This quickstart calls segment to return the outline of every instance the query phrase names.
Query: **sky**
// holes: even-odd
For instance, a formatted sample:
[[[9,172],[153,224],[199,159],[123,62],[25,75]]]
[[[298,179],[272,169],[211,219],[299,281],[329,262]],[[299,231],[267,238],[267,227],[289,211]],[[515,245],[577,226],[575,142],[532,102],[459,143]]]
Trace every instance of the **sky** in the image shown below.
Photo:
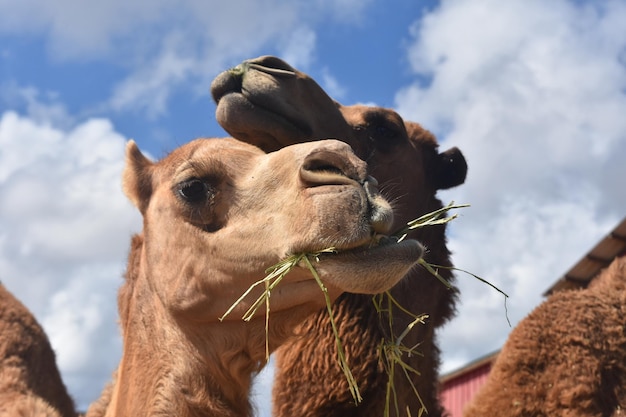
[[[50,337],[64,380],[81,410],[97,398],[120,358],[121,343],[117,326],[116,291],[121,282],[130,236],[141,229],[141,217],[121,193],[120,180],[125,142],[132,137],[146,153],[156,158],[197,136],[227,136],[215,121],[209,86],[216,74],[248,58],[268,54],[277,55],[314,77],[335,98],[344,104],[364,103],[394,108],[406,119],[419,122],[437,135],[443,149],[458,145],[469,164],[466,184],[439,194],[443,202],[471,203],[449,227],[449,242],[455,265],[489,280],[508,294],[508,317],[514,326],[542,301],[542,293],[626,216],[626,25],[626,1],[459,0],[441,1],[395,0],[235,0],[231,1],[111,0],[104,2],[73,0],[0,0],[0,280],[31,309]],[[444,373],[501,347],[510,331],[501,295],[468,275],[457,274],[461,295],[457,317],[439,333]],[[254,394],[260,416],[267,416],[271,368],[260,376]]]

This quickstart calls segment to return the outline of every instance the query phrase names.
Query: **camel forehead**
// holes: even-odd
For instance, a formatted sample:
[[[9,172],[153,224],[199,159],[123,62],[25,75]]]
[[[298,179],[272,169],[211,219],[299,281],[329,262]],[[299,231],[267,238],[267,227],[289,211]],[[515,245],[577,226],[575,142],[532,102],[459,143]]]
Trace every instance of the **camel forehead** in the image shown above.
[[[221,166],[234,173],[244,170],[252,161],[265,156],[264,152],[252,145],[230,138],[204,138],[194,140],[176,149],[156,164],[156,169],[166,175],[177,177],[182,176],[193,176],[195,170],[199,176],[204,172],[214,170]]]
[[[342,106],[342,113],[349,124],[354,125],[367,124],[379,118],[384,118],[391,122],[402,126],[405,122],[398,113],[391,109],[380,107],[375,107],[363,105],[353,105],[351,106]]]

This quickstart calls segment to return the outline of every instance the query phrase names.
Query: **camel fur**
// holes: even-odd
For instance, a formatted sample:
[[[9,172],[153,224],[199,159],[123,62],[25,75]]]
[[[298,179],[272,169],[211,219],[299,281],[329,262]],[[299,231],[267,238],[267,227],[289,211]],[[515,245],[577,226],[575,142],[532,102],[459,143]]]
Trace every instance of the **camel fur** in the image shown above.
[[[344,106],[331,99],[314,80],[278,58],[265,56],[244,63],[219,75],[212,83],[212,95],[217,104],[216,116],[219,123],[234,137],[271,151],[296,143],[335,137],[348,143],[359,157],[368,162],[370,173],[378,180],[385,195],[393,203],[396,215],[393,230],[399,229],[410,220],[443,207],[435,192],[464,183],[467,167],[461,152],[455,148],[440,153],[434,136],[416,123],[405,121],[393,110],[360,105]],[[337,367],[333,335],[326,315],[322,310],[298,327],[298,336],[285,343],[276,353],[276,374],[273,393],[274,413],[277,417],[298,416],[382,416],[385,406],[387,375],[379,358],[378,348],[383,338],[395,339],[413,318],[397,310],[393,311],[393,330],[388,328],[385,314],[379,315],[372,302],[372,297],[347,293],[340,297],[334,307],[340,335],[345,345],[348,363],[357,381],[364,402],[356,406],[342,371]],[[457,292],[448,289],[422,268],[414,268],[390,293],[404,307],[416,315],[426,313],[429,317],[425,325],[416,325],[403,341],[407,347],[418,346],[422,355],[405,356],[404,360],[421,374],[411,376],[421,398],[417,398],[408,382],[398,377],[395,382],[398,408],[391,407],[391,415],[406,415],[406,409],[416,415],[426,409],[429,416],[440,416],[442,412],[437,393],[437,371],[441,360],[434,331],[453,316]],[[434,264],[451,267],[450,254],[446,246],[445,226],[436,226],[413,232],[409,235],[426,246],[425,260]],[[453,277],[449,270],[441,269],[439,273],[452,283]]]
[[[553,294],[517,325],[510,335],[494,364],[487,381],[464,411],[464,417],[491,416],[495,415],[509,417],[517,416],[550,417],[580,416],[593,417],[613,417],[626,415],[626,256],[614,260],[611,265],[592,281],[587,289],[561,291]]]
[[[113,383],[87,415],[124,416],[251,416],[252,410],[247,397],[252,377],[265,363],[266,329],[270,352],[282,344],[305,317],[324,307],[324,296],[311,272],[301,265],[288,273],[271,295],[267,330],[264,307],[247,323],[240,318],[261,292],[261,287],[249,294],[223,321],[219,319],[246,289],[264,277],[266,269],[291,254],[314,252],[333,246],[338,252],[321,254],[314,265],[332,301],[345,291],[374,294],[392,287],[417,263],[423,249],[416,240],[394,243],[376,237],[390,232],[394,220],[391,206],[377,191],[375,180],[367,175],[367,167],[344,142],[331,140],[295,145],[267,154],[253,146],[231,139],[198,139],[179,148],[158,162],[150,162],[131,141],[127,148],[127,161],[124,176],[124,191],[144,217],[143,231],[133,239],[125,281],[119,293],[118,302],[124,352]]]
[[[74,404],[63,383],[56,365],[55,355],[45,333],[30,311],[9,292],[4,286],[0,283],[0,416],[7,417],[70,417],[75,415]]]

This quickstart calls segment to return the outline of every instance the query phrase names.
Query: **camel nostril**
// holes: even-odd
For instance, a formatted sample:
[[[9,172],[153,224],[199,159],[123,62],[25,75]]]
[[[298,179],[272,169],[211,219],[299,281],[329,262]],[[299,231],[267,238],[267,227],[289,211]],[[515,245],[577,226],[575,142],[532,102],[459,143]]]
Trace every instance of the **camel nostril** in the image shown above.
[[[365,181],[369,183],[369,185],[376,188],[376,190],[379,189],[377,188],[379,184],[377,180],[377,179],[370,175],[368,175]]]
[[[345,185],[359,183],[357,169],[351,165],[350,162],[337,153],[326,151],[316,151],[307,156],[300,170],[300,178],[309,186],[332,185]]]
[[[276,57],[267,55],[269,56],[262,56],[258,58],[246,61],[245,60],[245,64],[249,67],[272,75],[278,77],[282,76],[287,77],[295,76],[296,70],[284,61]]]

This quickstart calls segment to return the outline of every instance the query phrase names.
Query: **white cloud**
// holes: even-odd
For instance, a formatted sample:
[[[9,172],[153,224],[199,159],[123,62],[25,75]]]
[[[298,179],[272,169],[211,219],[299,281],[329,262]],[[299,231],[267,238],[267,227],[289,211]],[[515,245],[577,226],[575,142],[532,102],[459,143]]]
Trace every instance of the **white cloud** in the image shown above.
[[[123,164],[125,140],[107,120],[92,119],[67,130],[11,112],[5,112],[0,118],[0,256],[0,277],[5,285],[30,308],[43,325],[57,353],[58,362],[65,381],[81,408],[96,398],[113,370],[119,356],[120,346],[116,322],[116,291],[121,283],[131,232],[140,228],[139,216],[122,194],[120,181]]]
[[[128,2],[121,0],[114,0],[103,2],[72,0],[60,0],[53,2],[44,2],[37,0],[25,0],[17,2],[10,1],[0,1],[0,33],[20,34],[29,33],[34,34],[45,33],[48,37],[51,57],[58,60],[73,59],[94,59],[116,53],[118,48],[128,46],[115,42],[127,35],[161,19],[166,9],[168,17],[176,17],[172,12],[176,10],[171,0],[139,1]]]
[[[312,2],[318,9],[326,10],[329,16],[339,20],[351,23],[360,23],[366,9],[374,0],[316,0]]]
[[[31,86],[20,86],[13,80],[4,80],[0,85],[0,103],[8,108],[23,108],[29,118],[39,124],[59,126],[65,128],[72,126],[75,122],[74,117],[70,115],[64,105],[60,101],[57,93],[53,91],[43,91]]]
[[[294,30],[291,36],[286,39],[279,56],[291,65],[296,68],[304,70],[308,69],[312,61],[316,43],[316,33],[308,27],[299,27]]]
[[[182,83],[190,76],[195,75],[196,59],[190,55],[188,49],[185,45],[185,40],[182,34],[172,34],[163,41],[162,50],[158,56],[154,58],[149,66],[142,66],[127,78],[117,85],[109,102],[110,106],[117,111],[139,110],[146,111],[149,116],[155,117],[166,113],[167,103],[173,88]]]
[[[407,118],[419,121],[437,133],[444,146],[459,146],[467,157],[469,169],[466,185],[442,195],[472,204],[451,227],[455,264],[487,278],[509,293],[509,312],[514,325],[541,301],[541,294],[625,215],[626,199],[622,183],[626,174],[626,71],[626,34],[622,24],[626,19],[626,3],[618,1],[597,3],[480,0],[469,2],[446,0],[413,28],[414,41],[408,51],[413,71],[429,80],[406,87],[396,95],[397,108]],[[447,369],[500,347],[509,330],[503,315],[502,300],[488,288],[460,274],[463,301],[457,318],[441,334]]]
[[[488,280],[511,296],[507,301],[508,316],[513,326],[526,316],[542,299],[542,294],[570,267],[616,224],[614,217],[596,219],[597,208],[590,204],[580,204],[563,201],[549,201],[538,205],[529,201],[517,200],[510,203],[505,212],[492,214],[493,219],[476,225],[480,220],[472,212],[476,208],[468,208],[452,229],[453,235],[449,242],[455,264]],[[470,276],[459,272],[457,278],[461,292],[461,302],[458,315],[442,332],[441,343],[445,358],[444,370],[449,370],[487,353],[500,348],[511,329],[508,324],[502,295]]]
[[[346,88],[342,86],[339,82],[331,73],[328,68],[322,68],[322,78],[321,83],[324,89],[330,96],[339,101],[341,101],[346,95]]]

